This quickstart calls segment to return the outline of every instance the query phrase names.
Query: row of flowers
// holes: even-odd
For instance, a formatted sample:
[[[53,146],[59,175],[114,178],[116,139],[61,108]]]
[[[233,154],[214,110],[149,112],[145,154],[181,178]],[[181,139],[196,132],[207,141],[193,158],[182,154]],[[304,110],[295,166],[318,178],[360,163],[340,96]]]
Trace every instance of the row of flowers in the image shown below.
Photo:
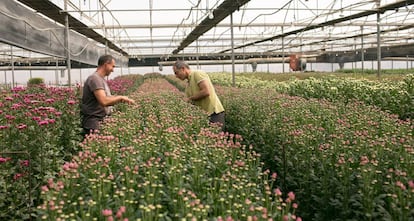
[[[108,85],[111,89],[111,93],[117,95],[125,95],[135,91],[143,82],[144,78],[142,75],[137,74],[133,75],[134,74],[130,74],[128,75],[123,75],[107,81]]]
[[[72,159],[72,155],[79,151],[80,133],[79,106],[80,92],[79,87],[74,88],[60,87],[48,87],[44,85],[32,85],[28,87],[18,87],[8,90],[3,89],[0,93],[0,193],[0,220],[25,220],[35,215],[32,211],[40,202],[40,186],[49,179],[55,177],[64,162]],[[113,91],[117,93],[135,88],[139,85],[141,76],[123,76],[111,81],[110,86]]]
[[[51,88],[52,93],[42,92],[35,96],[43,99],[29,99],[32,106],[23,106],[25,101],[17,102],[17,94],[31,94],[24,88],[16,88],[12,91],[3,91],[0,135],[7,143],[2,144],[0,159],[1,182],[4,198],[0,216],[4,219],[27,219],[29,209],[39,201],[43,203],[36,208],[40,218],[51,220],[79,219],[84,220],[163,220],[174,219],[253,220],[257,219],[276,220],[299,220],[294,211],[308,219],[325,220],[407,220],[414,216],[412,200],[414,192],[413,175],[413,121],[401,121],[374,108],[360,103],[334,103],[278,95],[272,90],[225,89],[220,91],[226,110],[227,129],[244,136],[220,133],[214,128],[209,128],[204,114],[197,109],[183,102],[178,92],[155,95],[161,88],[170,91],[166,83],[150,77],[151,84],[142,85],[143,91],[132,96],[137,102],[136,106],[122,108],[126,112],[116,114],[115,118],[109,119],[101,133],[90,136],[81,146],[83,150],[64,165],[60,157],[65,150],[66,145],[55,145],[63,131],[76,134],[76,128],[67,126],[79,123],[77,119],[68,117],[67,123],[61,123],[66,109],[71,117],[77,117],[78,106],[76,100]],[[30,193],[42,190],[41,200]],[[57,100],[68,106],[52,107]],[[58,165],[62,165],[58,178],[54,178]],[[266,165],[262,171],[259,155]],[[25,109],[34,110],[34,114],[26,114]],[[289,190],[294,190],[300,201],[296,202],[296,196]],[[67,141],[74,143],[75,139],[69,137]],[[46,184],[40,188],[40,179]],[[21,189],[31,189],[25,193]],[[52,94],[61,94],[54,98]],[[35,90],[46,91],[42,88]]]
[[[300,200],[300,206],[297,214],[307,220],[410,220],[414,215],[414,148],[414,122],[410,120],[399,120],[397,116],[387,114],[372,106],[367,106],[360,102],[350,102],[346,104],[342,102],[333,103],[323,100],[307,99],[282,95],[270,89],[238,89],[220,88],[221,97],[226,110],[226,127],[229,132],[243,135],[245,145],[252,145],[261,156],[266,168],[278,174],[280,178],[277,183],[282,189],[294,191]]]
[[[215,127],[209,127],[205,113],[183,101],[181,93],[172,91],[158,92],[172,87],[163,79],[149,79],[141,86],[144,90],[129,96],[136,100],[135,105],[105,121],[105,126],[99,133],[89,136],[82,144],[82,151],[63,167],[58,178],[49,180],[42,188],[42,204],[37,209],[40,218],[47,220],[229,220],[302,220],[294,214],[298,206],[294,192],[284,193],[278,188],[272,188],[277,179],[277,174],[262,170],[258,154],[245,146],[241,145],[242,140],[240,136],[221,132]]]
[[[332,101],[340,101],[346,103],[355,100],[363,102],[369,105],[374,105],[390,113],[399,115],[401,119],[414,118],[414,74],[407,74],[402,81],[394,82],[375,82],[366,80],[346,78],[340,78],[332,76],[323,78],[311,78],[304,80],[293,79],[285,82],[269,81],[260,80],[253,77],[237,76],[236,81],[237,86],[241,88],[262,88],[273,89],[279,92],[295,96],[300,96],[306,98],[317,98],[326,99]],[[221,85],[228,86],[232,86],[232,79],[230,74],[212,74],[211,77],[214,82]]]
[[[77,150],[78,116],[78,97],[76,89],[47,87],[43,85],[27,87],[16,87],[10,90],[2,90],[0,96],[0,170],[0,219],[4,220],[19,219],[28,219],[30,215],[30,208],[38,202],[40,184],[48,177],[53,177],[65,160],[70,159],[73,152]]]

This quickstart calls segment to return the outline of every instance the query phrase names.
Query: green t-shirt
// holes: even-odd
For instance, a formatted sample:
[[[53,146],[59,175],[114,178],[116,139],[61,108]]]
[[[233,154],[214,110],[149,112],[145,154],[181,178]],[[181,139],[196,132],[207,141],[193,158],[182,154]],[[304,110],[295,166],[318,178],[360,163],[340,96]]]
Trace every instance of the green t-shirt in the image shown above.
[[[186,88],[185,91],[187,98],[196,94],[200,91],[200,89],[198,85],[201,81],[206,80],[209,88],[210,94],[209,96],[204,98],[200,100],[194,101],[194,104],[200,107],[204,110],[208,112],[209,116],[210,115],[214,113],[220,113],[224,111],[223,105],[221,103],[217,95],[209,77],[205,72],[198,70],[192,70],[190,75],[189,76],[189,83]]]

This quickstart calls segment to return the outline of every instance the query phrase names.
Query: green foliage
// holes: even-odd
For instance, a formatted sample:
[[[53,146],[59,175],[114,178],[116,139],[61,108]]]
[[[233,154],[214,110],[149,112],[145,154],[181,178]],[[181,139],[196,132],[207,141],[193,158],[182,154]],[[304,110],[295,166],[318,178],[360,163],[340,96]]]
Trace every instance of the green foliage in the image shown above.
[[[255,72],[253,73],[244,73],[236,74],[236,77],[239,76],[256,79],[260,80],[271,81],[275,81],[280,82],[287,81],[295,79],[299,80],[303,80],[311,78],[322,78],[326,76],[328,74],[321,72],[304,72],[296,73],[298,72],[286,73],[271,73],[259,72]]]
[[[65,161],[70,161],[79,150],[80,134],[79,116],[80,88],[69,88],[63,87],[59,88],[47,87],[41,84],[34,87],[16,87],[11,90],[3,90],[0,99],[0,142],[0,196],[0,220],[27,220],[36,217],[34,210],[40,203],[41,186],[51,178],[56,177]],[[127,92],[136,89],[143,81],[143,77],[139,75],[127,75],[114,79],[111,84],[117,92]]]
[[[111,219],[146,220],[216,220],[220,219],[247,220],[259,217],[276,220],[296,220],[294,215],[296,203],[294,193],[289,193],[289,198],[284,198],[276,191],[272,191],[271,186],[277,177],[271,178],[269,172],[263,172],[257,154],[240,144],[241,136],[222,133],[215,127],[209,127],[205,114],[195,107],[183,101],[181,95],[173,92],[155,94],[148,92],[130,95],[138,103],[132,107],[108,120],[100,134],[91,135],[83,144],[83,151],[63,166],[61,176],[49,182],[43,188],[42,198],[43,203],[37,210],[40,218],[48,220],[55,220],[70,217],[77,220],[107,220]],[[154,89],[159,82],[149,78],[147,88]],[[169,82],[163,81],[157,88],[165,88]],[[59,188],[50,188],[57,185]]]
[[[152,73],[148,73],[144,74],[144,79],[157,78],[163,77],[162,76],[162,74],[158,72],[150,72]]]
[[[360,69],[340,69],[335,71],[337,72],[335,73],[348,73],[346,74],[353,73],[357,73],[361,74],[362,73],[370,75],[374,75],[378,74],[378,72],[377,70],[367,69],[364,70]],[[410,68],[412,69],[384,69],[380,71],[380,74],[383,75],[383,74],[388,75],[392,74],[396,75],[404,75],[408,73],[414,73],[414,69]]]
[[[183,81],[175,77],[175,75],[167,75],[163,77],[171,84],[176,87],[179,91],[184,92],[186,85],[187,84]]]
[[[306,98],[313,98],[324,99],[335,102],[338,101],[346,103],[357,100],[369,105],[374,105],[389,113],[396,114],[402,119],[413,118],[413,89],[413,74],[408,74],[401,81],[393,82],[386,81],[382,82],[376,82],[365,80],[361,80],[345,78],[341,78],[330,76],[326,76],[323,78],[311,78],[304,80],[294,80],[286,82],[266,81],[252,78],[248,78],[240,76],[236,80],[236,85],[241,88],[260,88],[273,89],[281,93],[285,93],[294,96],[298,96]],[[215,74],[210,77],[215,83],[227,86],[231,86],[231,79],[229,75],[225,74]]]
[[[306,99],[282,95],[270,90],[263,90],[257,89],[241,89],[225,90],[222,100],[226,109],[226,127],[230,132],[242,135],[246,145],[251,145],[260,154],[266,168],[277,172],[280,178],[277,183],[283,190],[296,192],[300,203],[298,214],[306,220],[408,220],[414,216],[414,185],[413,181],[414,171],[412,164],[414,157],[412,147],[414,143],[412,121],[400,121],[395,117],[382,112],[372,106],[365,105],[360,102],[338,102],[332,103],[325,100]]]
[[[363,73],[362,70],[354,69],[342,69],[345,71],[329,72],[304,72],[296,73],[298,72],[280,73],[254,72],[236,73],[236,82],[239,77],[264,81],[287,82],[294,80],[304,80],[312,78],[315,79],[323,79],[329,77],[341,78],[350,79],[358,79],[374,81],[380,82],[383,81],[399,81],[403,80],[406,75],[414,73],[414,70],[382,70],[378,79],[376,70],[372,71],[365,70]],[[217,74],[223,74],[231,76],[231,73],[211,73],[212,75]]]
[[[4,90],[0,100],[2,108],[0,114],[0,147],[1,151],[0,156],[0,187],[1,191],[0,206],[0,220],[26,220],[34,215],[30,213],[39,203],[40,185],[48,179],[56,175],[64,160],[70,159],[73,153],[77,150],[79,139],[78,131],[79,123],[77,96],[73,90],[68,88],[50,88],[42,86],[24,88],[16,87],[9,91]]]
[[[42,78],[37,77],[35,78],[30,78],[27,83],[28,86],[40,85],[44,84],[44,79]]]
[[[107,81],[108,85],[111,89],[111,93],[115,95],[126,95],[137,90],[138,87],[143,83],[144,79],[145,78],[141,75],[137,74],[128,74],[130,75],[125,75],[119,76],[115,78],[112,80]]]

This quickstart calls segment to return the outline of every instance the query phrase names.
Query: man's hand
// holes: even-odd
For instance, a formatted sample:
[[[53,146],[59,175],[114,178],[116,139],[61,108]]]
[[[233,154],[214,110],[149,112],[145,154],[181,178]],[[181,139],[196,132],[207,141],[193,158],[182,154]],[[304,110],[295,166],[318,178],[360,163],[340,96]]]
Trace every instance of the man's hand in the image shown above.
[[[129,97],[123,96],[121,98],[121,102],[124,102],[130,104],[135,104],[135,101],[131,99],[127,98]]]
[[[187,97],[183,99],[185,100],[185,102],[193,104],[194,101],[190,98],[192,97]]]

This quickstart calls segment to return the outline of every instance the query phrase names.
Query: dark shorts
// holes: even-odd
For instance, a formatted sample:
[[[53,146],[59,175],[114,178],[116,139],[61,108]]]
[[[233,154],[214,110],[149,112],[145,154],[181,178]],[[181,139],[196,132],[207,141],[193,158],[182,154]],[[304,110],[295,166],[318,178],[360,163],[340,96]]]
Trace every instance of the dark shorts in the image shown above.
[[[209,116],[209,122],[212,123],[217,124],[215,123],[220,123],[221,125],[221,129],[224,130],[225,124],[225,113],[223,110],[223,112],[216,114],[218,113],[214,113]]]

